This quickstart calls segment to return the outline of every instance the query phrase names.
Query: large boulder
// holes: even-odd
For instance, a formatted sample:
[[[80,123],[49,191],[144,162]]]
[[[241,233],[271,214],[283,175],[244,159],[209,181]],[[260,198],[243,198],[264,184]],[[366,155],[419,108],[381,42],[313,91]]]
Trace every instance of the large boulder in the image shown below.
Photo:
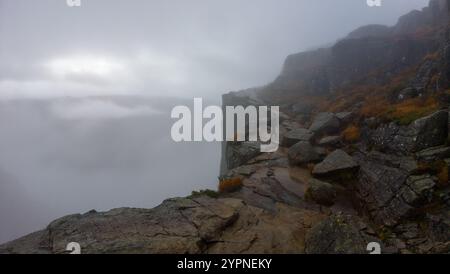
[[[416,151],[443,144],[447,141],[448,133],[448,120],[449,115],[447,111],[442,110],[435,113],[426,117],[419,119],[413,122],[411,126],[417,134],[417,138],[415,142],[414,150]]]
[[[322,159],[321,155],[321,151],[317,148],[313,147],[309,142],[298,142],[298,143],[291,147],[288,152],[288,159],[290,164],[293,165],[300,165],[309,163],[313,162],[317,162],[321,160]]]
[[[332,184],[315,179],[311,178],[308,182],[308,187],[305,194],[307,198],[312,200],[318,204],[326,206],[331,206],[335,203],[337,195],[337,192],[335,188]]]
[[[297,143],[301,141],[308,142],[310,142],[314,135],[310,130],[303,128],[299,128],[288,132],[284,135],[282,141],[282,145],[286,147],[290,147]]]
[[[338,131],[340,126],[340,122],[339,118],[337,118],[335,114],[326,112],[322,112],[324,113],[318,113],[315,117],[309,129],[311,131],[317,134],[320,134],[333,133]]]
[[[443,110],[419,119],[407,126],[401,126],[394,122],[382,126],[378,128],[371,134],[370,141],[377,150],[391,153],[402,154],[406,154],[423,150],[428,148],[442,145],[447,141],[448,135],[448,112]]]
[[[350,172],[355,170],[358,168],[358,164],[354,161],[352,157],[342,150],[338,149],[333,152],[326,157],[322,162],[316,165],[312,171],[313,175],[320,176],[330,176],[338,174],[344,172]]]

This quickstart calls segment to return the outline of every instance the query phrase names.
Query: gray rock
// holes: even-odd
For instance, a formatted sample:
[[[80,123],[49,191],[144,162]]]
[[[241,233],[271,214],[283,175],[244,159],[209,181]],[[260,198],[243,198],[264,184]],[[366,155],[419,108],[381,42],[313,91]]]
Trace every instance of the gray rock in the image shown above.
[[[286,147],[290,147],[297,143],[301,141],[308,142],[310,142],[314,135],[310,130],[303,128],[300,128],[290,131],[284,135],[282,141],[282,145]]]
[[[325,112],[321,113],[318,113],[315,117],[309,129],[313,132],[319,134],[333,133],[338,131],[340,126],[340,122],[338,118],[332,113]]]
[[[228,170],[230,170],[245,164],[252,159],[256,157],[261,154],[260,143],[256,142],[226,142],[226,158],[227,166]]]
[[[304,253],[305,235],[310,228],[324,218],[323,214],[303,209],[290,207],[282,204],[277,204],[276,215],[269,214],[262,209],[246,205],[242,200],[230,198],[213,199],[208,197],[200,197],[193,199],[180,198],[167,200],[154,209],[121,208],[101,213],[94,212],[67,216],[53,222],[45,229],[0,246],[0,253],[65,253],[66,245],[70,242],[78,242],[81,246],[81,253],[86,254],[142,253],[149,254],[167,254],[230,253],[234,254],[245,253]]]
[[[297,121],[291,120],[284,120],[280,125],[280,127],[282,127],[286,129],[287,131],[291,131],[295,129],[300,128],[301,126]]]
[[[414,98],[419,96],[420,94],[419,90],[416,90],[418,89],[411,87],[409,87],[402,90],[398,93],[397,100],[401,101]]]
[[[368,243],[375,242],[382,244],[381,240],[376,238],[370,228],[357,217],[348,215],[332,215],[315,226],[311,229],[306,238],[306,254],[368,254],[367,247]]]
[[[336,113],[335,115],[342,123],[346,123],[350,122],[353,117],[353,113],[351,112],[338,112],[340,113]]]
[[[288,155],[289,163],[293,165],[298,165],[305,164],[313,162],[316,162],[321,160],[320,151],[319,151],[309,143],[307,142],[299,142],[291,147],[290,149],[289,147]]]
[[[407,126],[400,126],[393,122],[378,128],[371,134],[371,143],[379,150],[399,154],[406,154],[423,150],[428,148],[442,145],[446,142],[448,134],[448,115],[447,111],[439,111],[435,113],[417,120]]]
[[[416,159],[412,156],[397,156],[395,155],[382,153],[378,151],[373,150],[366,156],[372,161],[382,165],[393,167],[399,169],[404,172],[410,174],[415,173],[419,167]]]
[[[422,150],[430,147],[437,146],[444,144],[447,140],[448,134],[448,120],[449,115],[447,111],[439,111],[435,113],[423,118],[417,120],[413,122],[411,126],[417,134],[417,138],[415,141],[414,151]]]
[[[322,146],[331,147],[335,147],[340,145],[342,140],[341,136],[327,136],[323,138],[318,142],[318,145]]]
[[[291,206],[300,207],[304,207],[304,201],[297,195],[285,189],[281,183],[277,179],[272,176],[268,177],[264,177],[259,180],[248,180],[244,181],[243,186],[240,190],[226,196],[229,197],[245,200],[246,204],[260,208],[275,213],[277,209],[277,203],[283,203]]]
[[[444,146],[440,146],[438,147],[434,147],[424,150],[420,151],[416,153],[416,158],[420,161],[430,162],[444,159],[450,157],[450,147]]]
[[[405,202],[412,206],[419,207],[425,205],[431,201],[433,197],[433,190],[436,184],[429,175],[423,175],[421,176],[412,176],[407,179],[406,184],[408,187],[403,188],[401,192],[402,197]]]
[[[350,156],[342,150],[338,149],[333,152],[326,157],[322,162],[316,165],[312,171],[313,175],[322,176],[327,176],[342,172],[355,170],[359,165],[353,160],[351,156]]]
[[[427,192],[430,182],[426,177],[424,181],[409,176],[414,170],[414,163],[407,157],[397,157],[376,152],[371,152],[365,155],[358,153],[354,156],[360,165],[360,169],[358,175],[358,179],[355,183],[355,190],[362,210],[368,214],[374,223],[390,227],[394,226],[409,218],[414,216],[418,205],[416,202]],[[407,165],[403,162],[412,162]]]
[[[308,187],[305,195],[312,200],[321,205],[330,206],[331,206],[335,203],[337,195],[337,192],[335,188],[332,184],[315,179],[311,178],[308,182]]]

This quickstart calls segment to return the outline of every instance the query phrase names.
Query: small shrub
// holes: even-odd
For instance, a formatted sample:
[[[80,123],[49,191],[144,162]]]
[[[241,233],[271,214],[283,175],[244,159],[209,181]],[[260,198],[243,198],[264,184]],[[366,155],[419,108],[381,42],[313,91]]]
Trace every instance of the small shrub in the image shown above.
[[[385,114],[386,118],[390,120],[395,121],[401,125],[407,125],[416,120],[427,115],[431,114],[439,109],[439,103],[433,98],[421,99],[423,98],[413,98],[415,99],[410,99],[395,105],[391,106],[389,110]]]
[[[233,177],[235,178],[224,179],[220,180],[218,188],[220,194],[221,193],[228,193],[233,192],[239,190],[242,186],[242,179],[238,177]]]
[[[342,137],[344,141],[351,143],[358,141],[360,138],[360,128],[355,125],[349,125],[342,133]]]
[[[364,117],[375,117],[386,111],[387,105],[389,104],[386,100],[385,98],[382,98],[374,96],[368,96],[370,97],[366,98],[360,110],[360,114]]]
[[[216,191],[208,189],[204,190],[194,191],[193,190],[190,196],[188,197],[193,198],[194,198],[202,196],[207,196],[213,198],[217,198],[219,197],[219,193]]]

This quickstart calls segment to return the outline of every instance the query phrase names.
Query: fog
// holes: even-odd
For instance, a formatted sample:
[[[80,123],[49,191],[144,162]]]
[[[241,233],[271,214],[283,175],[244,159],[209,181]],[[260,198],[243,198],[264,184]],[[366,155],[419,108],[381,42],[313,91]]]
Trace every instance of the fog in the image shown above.
[[[365,0],[229,0],[225,1],[197,0],[81,0],[81,7],[69,8],[64,0],[0,0],[0,243],[42,228],[52,220],[67,214],[126,206],[135,207],[151,207],[170,197],[188,195],[193,189],[216,188],[219,169],[220,143],[174,143],[170,137],[170,109],[177,104],[192,105],[192,97],[202,97],[212,104],[220,104],[220,97],[224,92],[263,85],[274,79],[281,69],[285,57],[289,54],[329,44],[361,25],[376,23],[393,25],[399,16],[413,9],[425,6],[429,0],[386,0],[377,8],[368,7]]]
[[[46,101],[25,100],[5,102],[0,102],[0,219],[0,239],[6,240],[43,227],[51,220],[68,214],[88,211],[92,209],[103,210],[124,206],[139,207],[153,207],[166,198],[189,195],[192,190],[216,188],[219,165],[220,145],[216,143],[174,143],[170,137],[170,104],[175,103],[189,106],[193,102],[177,101],[167,103],[141,98],[84,98],[82,99],[63,99]]]

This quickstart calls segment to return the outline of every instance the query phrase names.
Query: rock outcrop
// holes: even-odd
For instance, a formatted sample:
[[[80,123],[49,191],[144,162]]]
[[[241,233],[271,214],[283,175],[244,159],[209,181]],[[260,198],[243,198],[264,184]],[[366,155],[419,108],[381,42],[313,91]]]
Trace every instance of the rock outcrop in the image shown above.
[[[34,233],[23,238],[9,243],[0,247],[0,253],[65,253],[67,244],[71,242],[76,242],[81,244],[82,253],[177,253],[181,254],[216,253],[296,253],[304,251],[305,234],[312,224],[325,217],[321,214],[316,212],[294,208],[281,204],[277,204],[277,214],[270,214],[259,208],[246,205],[242,200],[230,198],[215,199],[206,197],[186,198],[170,199],[153,209],[138,209],[126,208],[116,209],[103,213],[92,212],[64,217],[53,222],[44,230]]]
[[[448,111],[439,111],[435,113],[417,120],[407,126],[401,126],[394,122],[378,127],[374,132],[371,137],[372,144],[380,151],[387,151],[402,154],[406,154],[437,146],[442,145],[447,141],[448,135]]]

